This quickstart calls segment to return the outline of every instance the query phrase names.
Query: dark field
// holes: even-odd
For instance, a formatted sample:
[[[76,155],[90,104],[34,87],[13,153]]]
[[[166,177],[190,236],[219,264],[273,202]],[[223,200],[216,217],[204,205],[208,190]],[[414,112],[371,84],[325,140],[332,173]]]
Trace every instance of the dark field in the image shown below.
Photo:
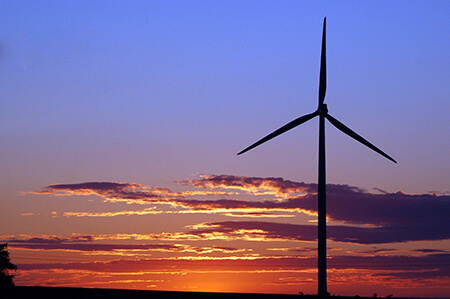
[[[123,298],[130,299],[153,298],[218,298],[267,299],[271,298],[278,299],[287,299],[292,298],[307,299],[320,298],[312,295],[261,294],[227,293],[186,292],[156,291],[130,290],[106,289],[73,288],[53,287],[15,287],[6,293],[0,294],[0,298],[11,299],[18,299],[27,298],[34,299],[47,298],[52,299],[56,298],[79,299]],[[347,299],[350,298],[365,298],[356,296],[352,297],[333,296],[325,298]],[[392,298],[400,299],[397,296]]]

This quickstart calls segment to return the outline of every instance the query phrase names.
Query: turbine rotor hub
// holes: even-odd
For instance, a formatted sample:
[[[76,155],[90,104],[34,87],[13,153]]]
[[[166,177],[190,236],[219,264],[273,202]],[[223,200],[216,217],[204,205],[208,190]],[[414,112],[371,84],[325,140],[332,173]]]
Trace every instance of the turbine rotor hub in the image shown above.
[[[323,116],[327,114],[328,113],[327,104],[322,104],[318,109],[319,115],[323,115]]]

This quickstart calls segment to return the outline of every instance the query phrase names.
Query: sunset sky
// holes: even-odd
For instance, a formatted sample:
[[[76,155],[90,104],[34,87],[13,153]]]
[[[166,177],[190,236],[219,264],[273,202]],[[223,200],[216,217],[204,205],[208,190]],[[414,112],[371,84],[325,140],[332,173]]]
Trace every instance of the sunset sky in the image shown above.
[[[317,108],[322,21],[327,16],[327,95],[325,101],[331,114],[398,161],[396,165],[326,124],[328,215],[328,289],[331,294],[430,297],[450,296],[450,117],[450,62],[450,1],[4,1],[0,2],[0,242],[7,242],[13,263],[19,267],[14,281],[20,286],[68,286],[160,290],[277,293],[317,293],[317,182],[318,118],[311,121],[243,155],[236,153],[288,122]]]

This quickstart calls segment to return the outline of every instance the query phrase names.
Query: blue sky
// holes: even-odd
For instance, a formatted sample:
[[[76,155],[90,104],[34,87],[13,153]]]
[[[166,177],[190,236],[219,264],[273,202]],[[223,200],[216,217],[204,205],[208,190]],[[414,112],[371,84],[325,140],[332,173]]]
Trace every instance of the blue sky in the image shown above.
[[[11,157],[7,166],[13,171],[18,168],[32,176],[43,166],[49,169],[45,176],[77,180],[98,179],[103,168],[115,178],[139,180],[167,179],[199,172],[211,172],[273,175],[312,181],[316,178],[317,124],[309,124],[243,157],[235,157],[234,153],[260,137],[296,117],[316,109],[322,18],[328,16],[328,88],[326,101],[332,114],[397,159],[400,165],[391,165],[330,127],[327,128],[329,181],[413,192],[445,191],[448,180],[448,102],[448,22],[446,16],[448,5],[445,1],[343,2],[252,1],[236,2],[139,1],[131,5],[124,1],[95,2],[6,2],[2,5],[7,12],[2,20],[2,99],[2,136],[11,140],[3,152]],[[26,166],[17,155],[35,161]],[[374,182],[366,181],[369,172]]]

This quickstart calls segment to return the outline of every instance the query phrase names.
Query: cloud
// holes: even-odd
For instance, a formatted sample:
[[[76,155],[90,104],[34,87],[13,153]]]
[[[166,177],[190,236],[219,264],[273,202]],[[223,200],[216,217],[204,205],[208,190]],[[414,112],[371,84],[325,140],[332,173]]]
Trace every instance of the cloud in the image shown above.
[[[174,208],[181,208],[193,212],[227,213],[234,212],[241,212],[246,213],[250,216],[255,217],[259,215],[262,217],[275,216],[267,211],[282,211],[295,212],[297,208],[288,206],[275,201],[265,201],[261,202],[233,199],[226,199],[202,200],[195,198],[191,198],[192,196],[225,195],[229,196],[235,194],[229,192],[207,191],[196,191],[174,192],[166,188],[149,187],[134,183],[130,184],[126,183],[109,182],[87,182],[89,183],[69,184],[60,184],[50,185],[39,191],[30,193],[44,195],[64,196],[81,195],[97,195],[109,202],[116,202],[121,201],[129,203],[164,205],[168,205]],[[129,215],[140,215],[157,214],[162,212],[150,208],[138,211],[100,212],[101,213],[81,212],[67,212],[63,214],[66,216],[89,217],[107,217]],[[183,213],[183,211],[169,211],[165,210],[164,213]]]
[[[304,241],[315,242],[317,238],[317,226],[311,225],[266,222],[258,221],[225,221],[223,222],[208,222],[190,226],[186,231],[145,234],[122,234],[100,235],[74,235],[67,237],[46,236],[22,238],[9,238],[3,235],[2,240],[9,243],[13,246],[27,244],[28,248],[38,248],[37,244],[44,244],[42,250],[46,245],[49,250],[52,244],[57,249],[56,245],[89,242],[105,240],[180,241],[229,240],[263,241],[269,242],[280,241]],[[433,239],[433,234],[424,235],[416,232],[410,233],[408,228],[404,229],[392,227],[364,227],[338,226],[327,226],[328,239],[337,242],[343,242],[357,244],[377,244],[429,240],[439,240],[439,238]],[[88,248],[89,243],[86,247],[80,246],[72,246],[72,248]],[[69,249],[69,245],[59,247]],[[426,249],[422,249],[421,253],[427,253]]]
[[[123,201],[131,203],[137,203],[146,204],[156,199],[159,200],[167,200],[180,197],[180,195],[171,191],[166,188],[162,188],[150,187],[134,183],[104,182],[83,182],[85,183],[69,184],[55,184],[46,186],[43,190],[30,193],[37,194],[50,194],[55,196],[90,195],[96,195],[101,197],[107,201]]]
[[[241,249],[229,247],[207,246],[193,246],[178,244],[69,244],[65,243],[59,244],[13,244],[9,245],[13,248],[29,249],[34,250],[58,250],[62,251],[99,252],[114,252],[119,251],[123,253],[127,251],[133,251],[138,255],[144,252],[156,251],[165,252],[176,252],[204,254],[208,254],[213,252],[232,253],[242,252],[246,249]]]
[[[317,259],[313,257],[273,256],[265,257],[214,257],[192,258],[188,257],[180,258],[159,258],[134,260],[130,259],[122,259],[110,261],[55,263],[25,264],[18,266],[23,270],[79,270],[103,272],[127,272],[131,269],[135,272],[172,272],[176,269],[181,272],[188,271],[212,271],[261,272],[267,271],[292,272],[310,270],[315,271],[317,264]],[[380,275],[392,277],[413,278],[435,278],[444,279],[450,276],[449,254],[436,254],[423,256],[333,256],[328,259],[328,269],[332,272],[332,270],[345,270],[352,269],[354,273],[363,270],[374,270]]]
[[[223,215],[231,217],[250,218],[288,218],[295,217],[295,215],[291,214],[278,214],[266,212],[248,212],[244,213],[233,212],[229,213],[226,213]]]
[[[95,240],[95,237],[93,235],[83,234],[72,234],[72,235],[65,237],[58,236],[54,235],[38,235],[40,236],[21,235],[20,237],[0,235],[0,239],[4,242],[20,244],[24,243],[37,244],[54,244],[69,243],[73,243],[90,242]]]
[[[448,253],[449,251],[442,250],[432,249],[419,249],[415,250],[416,252],[425,253]]]
[[[187,233],[202,238],[217,238],[220,236],[224,239],[260,240],[271,241],[277,240],[294,241],[317,241],[317,226],[296,224],[278,223],[254,221],[230,221],[226,222],[219,222],[203,223]],[[422,231],[414,231],[409,227],[400,226],[372,227],[333,226],[329,225],[327,228],[327,238],[333,241],[360,244],[377,244],[401,242],[429,240],[440,240],[450,237],[440,233],[426,233]]]
[[[171,204],[176,206],[177,200],[183,199],[189,196],[231,195],[234,194],[229,192],[190,191],[180,192],[173,192],[167,188],[145,186],[140,184],[132,183],[106,182],[83,182],[85,183],[69,184],[55,184],[46,186],[43,190],[39,191],[29,192],[31,194],[63,196],[84,195],[82,196],[93,195],[101,197],[106,201],[117,202],[124,202],[136,204]]]
[[[411,224],[423,220],[441,223],[448,223],[448,215],[450,211],[450,196],[446,195],[426,194],[405,194],[401,192],[392,193],[374,194],[353,186],[332,184],[327,184],[327,197],[328,217],[334,220],[358,224],[368,224],[379,225],[399,223]],[[294,182],[277,178],[242,177],[222,175],[205,175],[201,179],[182,182],[206,189],[229,188],[237,188],[252,193],[259,193],[254,190],[269,190],[277,194],[291,194],[301,193],[301,196],[290,196],[282,203],[263,202],[267,208],[296,209],[309,211],[313,213],[317,213],[317,185]]]
[[[10,244],[10,249],[76,251],[84,255],[94,255],[101,254],[118,256],[113,260],[86,260],[82,262],[37,262],[17,263],[20,270],[17,277],[18,281],[26,284],[27,279],[51,277],[54,283],[62,285],[74,280],[68,279],[73,274],[75,279],[81,273],[109,278],[113,275],[127,275],[131,272],[137,275],[180,275],[188,273],[200,273],[204,275],[211,273],[285,273],[290,276],[294,275],[298,279],[307,279],[308,275],[316,276],[317,259],[314,253],[316,248],[303,247],[279,248],[268,248],[269,256],[255,254],[248,249],[225,246],[195,246],[184,244],[157,243],[153,244],[130,244],[128,240],[143,241],[168,239],[172,240],[212,240],[216,239],[229,240],[260,240],[285,241],[315,237],[309,230],[316,227],[306,225],[306,230],[300,231],[303,226],[258,222],[229,222],[203,223],[191,226],[187,232],[141,235],[133,234],[91,235],[74,234],[65,237],[49,235],[10,237],[0,236]],[[450,274],[449,254],[443,251],[422,249],[415,250],[420,254],[407,255],[399,250],[382,249],[381,256],[379,250],[356,252],[350,255],[331,254],[328,259],[330,283],[356,280],[361,282],[364,276],[373,283],[379,283],[408,285],[422,283],[429,285],[445,284]],[[178,253],[171,257],[149,258],[149,252]],[[118,244],[113,241],[127,241],[126,244]],[[55,278],[56,272],[61,278]],[[105,239],[111,242],[104,243]]]
[[[95,212],[97,213],[89,212],[64,212],[63,216],[70,217],[74,216],[75,217],[109,217],[122,216],[143,215],[152,215],[166,213],[163,211],[158,211],[153,207],[141,210],[120,211],[112,212]]]
[[[97,213],[85,212],[66,212],[64,216],[93,217],[106,217],[130,215],[147,215],[163,213],[219,213],[223,215],[237,217],[288,217],[296,213],[317,214],[317,185],[291,181],[280,178],[268,178],[221,175],[203,175],[199,179],[179,182],[183,186],[203,189],[199,191],[174,192],[167,188],[151,187],[133,183],[101,182],[89,182],[77,184],[62,184],[50,185],[35,194],[51,194],[55,196],[80,195],[97,195],[109,202],[122,201],[129,203],[152,204],[154,207],[141,210]],[[335,241],[365,244],[373,244],[427,240],[444,240],[450,238],[450,199],[450,195],[389,193],[371,193],[356,187],[345,185],[327,184],[327,215],[328,219],[343,223],[343,226],[328,226],[329,237]],[[298,226],[288,224],[282,225],[271,223],[257,222],[263,229],[265,238],[305,240],[315,240],[315,226],[304,225]],[[236,192],[220,191],[233,189],[252,197],[251,200],[244,199],[216,197],[236,195]],[[261,227],[253,227],[252,222],[240,222],[241,230],[250,225],[255,237],[255,229],[261,231]],[[220,232],[224,238],[236,233],[229,230]],[[171,208],[159,209],[157,205],[165,205]],[[197,196],[209,196],[214,198],[200,199]],[[237,222],[230,222],[226,225],[238,225]],[[174,232],[171,237],[179,238]],[[199,232],[190,232],[197,236]],[[365,227],[348,226],[357,225]],[[171,236],[165,235],[163,239]]]
[[[10,248],[15,248],[37,250],[51,250],[74,251],[88,252],[97,251],[107,252],[118,251],[150,251],[173,252],[187,252],[201,254],[216,252],[229,253],[235,253],[247,251],[245,249],[221,246],[194,246],[182,244],[166,244],[162,243],[154,244],[116,244],[94,243],[92,241],[106,240],[143,239],[145,238],[138,238],[134,235],[129,235],[127,239],[123,234],[118,236],[112,235],[73,235],[65,237],[49,236],[36,237],[28,236],[24,236],[21,238],[2,236],[3,241],[9,243]],[[157,237],[148,239],[159,239]]]
[[[284,198],[293,194],[302,193],[309,193],[316,192],[317,188],[315,184],[308,184],[301,182],[295,182],[278,178],[243,177],[242,176],[222,175],[201,175],[201,179],[197,180],[180,181],[179,183],[183,185],[191,185],[199,188],[208,189],[218,189],[222,188],[227,189],[235,189],[247,192],[254,195],[266,195],[270,194],[275,196]]]
[[[284,252],[303,253],[315,253],[317,252],[317,248],[307,247],[290,247],[288,248],[284,247],[281,248],[267,248],[267,250],[272,251],[280,252]],[[329,252],[329,249],[328,250]]]

